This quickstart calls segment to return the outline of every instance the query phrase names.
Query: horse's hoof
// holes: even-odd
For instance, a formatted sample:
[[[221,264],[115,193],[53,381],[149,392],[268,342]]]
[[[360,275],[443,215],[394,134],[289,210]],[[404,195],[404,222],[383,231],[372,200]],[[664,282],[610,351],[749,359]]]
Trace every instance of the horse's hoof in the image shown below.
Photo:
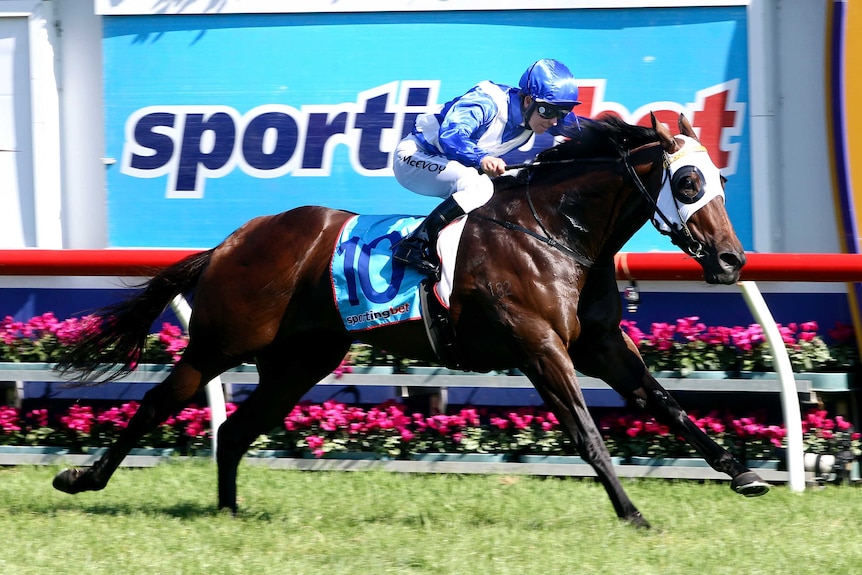
[[[644,518],[640,512],[635,513],[637,514],[623,518],[627,523],[632,526],[641,529],[651,529],[651,526],[648,521]]]
[[[53,480],[52,484],[55,489],[70,494],[75,494],[85,490],[80,485],[76,485],[80,477],[83,475],[84,471],[78,468],[66,468],[57,474]]]
[[[754,497],[761,496],[767,493],[771,488],[770,484],[761,479],[756,473],[749,471],[739,475],[732,480],[731,487],[734,491],[747,497]]]

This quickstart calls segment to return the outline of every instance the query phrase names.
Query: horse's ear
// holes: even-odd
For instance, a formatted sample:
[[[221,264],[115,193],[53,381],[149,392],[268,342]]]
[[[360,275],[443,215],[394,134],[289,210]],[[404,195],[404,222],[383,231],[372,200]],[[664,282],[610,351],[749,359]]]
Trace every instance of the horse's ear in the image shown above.
[[[697,137],[692,126],[687,118],[681,113],[678,119],[678,124],[680,133],[693,139],[697,140]]]
[[[650,112],[650,115],[653,129],[655,129],[663,147],[668,151],[673,151],[677,145],[677,144],[673,136],[665,125],[657,120],[653,112]]]

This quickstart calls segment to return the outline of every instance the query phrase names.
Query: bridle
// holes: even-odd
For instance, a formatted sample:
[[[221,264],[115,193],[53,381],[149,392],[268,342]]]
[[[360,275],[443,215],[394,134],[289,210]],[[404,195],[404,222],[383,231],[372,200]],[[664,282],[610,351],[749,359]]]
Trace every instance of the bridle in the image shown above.
[[[706,256],[702,243],[695,239],[681,216],[679,224],[673,223],[659,207],[657,198],[652,197],[635,169],[635,165],[642,163],[636,156],[661,153],[664,173],[659,194],[670,179],[670,158],[659,142],[652,142],[631,150],[619,147],[620,157],[611,161],[622,161],[627,173],[641,194],[651,206],[654,212],[664,223],[669,231],[662,230],[654,216],[650,220],[660,233],[669,237],[671,241],[691,257],[698,259]],[[525,194],[531,213],[544,235],[514,223],[476,214],[471,216],[491,221],[507,229],[522,232],[566,254],[576,261],[587,267],[592,267],[594,263],[590,258],[553,239],[542,222],[532,200],[528,177],[525,188]],[[564,159],[508,165],[509,170],[515,169],[575,163],[583,164],[588,163],[607,162],[607,159]],[[679,203],[674,194],[674,203],[679,213]],[[645,157],[643,164],[647,161],[655,162],[657,158],[648,161]]]
[[[671,177],[670,170],[670,158],[658,141],[639,147],[632,151],[620,149],[621,157],[628,174],[642,195],[654,209],[654,213],[661,219],[670,231],[664,231],[657,223],[655,217],[651,218],[653,225],[660,233],[669,237],[672,243],[676,245],[691,257],[698,259],[706,256],[702,243],[695,239],[686,223],[679,213],[680,209],[676,194],[671,190],[680,223],[672,223],[667,216],[658,206],[658,199],[651,196],[637,173],[631,160],[631,156],[645,149],[657,148],[662,151],[664,173],[662,181],[662,185],[659,189],[659,194]]]

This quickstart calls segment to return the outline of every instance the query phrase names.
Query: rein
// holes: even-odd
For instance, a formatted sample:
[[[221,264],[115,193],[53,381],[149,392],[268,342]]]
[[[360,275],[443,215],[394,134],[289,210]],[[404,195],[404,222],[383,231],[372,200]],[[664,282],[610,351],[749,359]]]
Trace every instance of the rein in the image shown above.
[[[528,177],[525,187],[525,194],[531,213],[544,235],[538,233],[528,228],[511,222],[489,217],[474,213],[469,216],[492,222],[509,230],[516,231],[526,234],[567,255],[585,267],[592,268],[596,262],[586,256],[577,252],[566,245],[553,239],[541,221],[532,199]],[[586,159],[578,158],[574,159],[553,160],[538,162],[531,162],[508,165],[507,170],[553,165],[576,163],[584,164],[595,163],[609,163],[618,161],[618,159],[598,158]]]
[[[632,158],[657,152],[662,154],[665,174],[662,183],[662,189],[670,176],[670,163],[666,153],[659,142],[653,142],[631,150],[620,148],[620,157],[613,160],[604,158],[584,159],[569,159],[522,163],[507,166],[507,170],[553,165],[576,163],[580,164],[622,161],[628,174],[641,194],[671,231],[667,232],[663,231],[653,222],[659,232],[670,237],[672,243],[678,246],[687,254],[696,259],[706,256],[702,244],[695,239],[685,222],[680,225],[671,223],[669,219],[659,208],[657,198],[653,198],[635,170]],[[552,238],[540,219],[531,197],[528,178],[526,185],[525,194],[531,213],[544,235],[517,224],[477,214],[471,214],[471,217],[490,221],[507,229],[524,233],[567,255],[579,263],[589,268],[594,265],[594,261]]]
[[[589,268],[593,266],[594,261],[581,254],[578,253],[567,246],[553,239],[544,227],[537,215],[531,200],[528,187],[527,196],[531,211],[534,217],[545,234],[544,236],[534,231],[527,228],[511,222],[489,217],[474,213],[468,216],[492,222],[509,230],[516,231],[526,234],[567,255],[579,263]]]

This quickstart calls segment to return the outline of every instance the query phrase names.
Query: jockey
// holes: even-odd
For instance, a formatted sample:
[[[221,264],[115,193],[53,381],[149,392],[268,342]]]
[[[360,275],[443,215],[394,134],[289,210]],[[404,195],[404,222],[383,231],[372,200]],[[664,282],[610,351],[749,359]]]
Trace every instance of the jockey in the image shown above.
[[[401,185],[418,194],[447,198],[432,211],[412,234],[398,243],[393,250],[394,259],[434,276],[439,274],[435,245],[439,232],[458,217],[485,204],[493,195],[494,187],[490,176],[498,176],[506,172],[506,162],[499,157],[523,145],[535,134],[571,135],[577,124],[577,117],[571,110],[579,104],[577,84],[569,69],[556,59],[542,59],[531,65],[521,77],[518,88],[485,81],[481,82],[463,95],[448,102],[436,113],[426,113],[417,117],[413,131],[401,141],[396,149],[393,165],[394,174]]]

